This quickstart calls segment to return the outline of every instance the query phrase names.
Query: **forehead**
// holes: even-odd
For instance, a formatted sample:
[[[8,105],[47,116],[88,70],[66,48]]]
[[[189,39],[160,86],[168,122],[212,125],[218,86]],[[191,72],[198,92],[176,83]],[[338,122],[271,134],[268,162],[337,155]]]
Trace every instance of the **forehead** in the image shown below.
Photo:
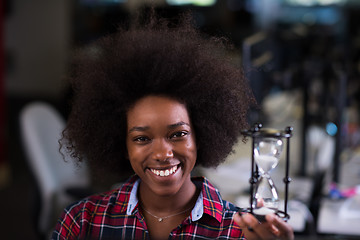
[[[146,96],[136,101],[134,105],[128,110],[127,115],[127,119],[128,125],[138,124],[143,125],[155,121],[158,123],[163,123],[170,124],[182,121],[185,122],[190,123],[189,115],[185,105],[178,101],[174,99],[164,96]]]

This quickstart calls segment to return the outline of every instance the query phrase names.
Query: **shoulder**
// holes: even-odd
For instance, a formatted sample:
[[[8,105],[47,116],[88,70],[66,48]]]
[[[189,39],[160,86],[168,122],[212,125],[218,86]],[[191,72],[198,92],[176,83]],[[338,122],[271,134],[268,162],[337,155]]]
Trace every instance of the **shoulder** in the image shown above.
[[[92,213],[104,211],[104,209],[108,209],[114,207],[120,212],[126,211],[127,205],[131,190],[135,183],[138,178],[134,176],[130,178],[123,184],[118,188],[108,191],[90,196],[72,204],[66,209],[69,212],[90,212]]]
[[[223,200],[223,206],[224,212],[230,214],[232,216],[234,216],[232,215],[240,210],[241,209],[232,203],[226,200]]]
[[[68,206],[63,212],[55,228],[53,235],[61,235],[67,239],[71,239],[71,236],[79,236],[82,231],[86,228],[87,224],[94,224],[101,223],[105,218],[115,214],[125,214],[127,207],[130,193],[136,179],[137,178],[132,177],[119,188],[98,194],[93,195],[76,202]]]
[[[115,189],[113,190],[93,195],[76,202],[68,206],[65,210],[68,214],[75,215],[77,215],[82,214],[84,217],[84,214],[87,215],[87,213],[103,211],[101,210],[107,208],[112,205],[114,205],[117,201],[118,203],[117,199],[119,194],[119,189]]]

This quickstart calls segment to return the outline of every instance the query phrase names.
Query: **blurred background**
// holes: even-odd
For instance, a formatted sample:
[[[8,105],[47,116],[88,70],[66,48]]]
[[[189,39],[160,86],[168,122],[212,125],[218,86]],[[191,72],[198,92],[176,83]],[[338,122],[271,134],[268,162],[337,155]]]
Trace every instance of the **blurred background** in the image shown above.
[[[125,176],[94,177],[86,166],[75,166],[68,162],[63,167],[56,138],[35,145],[42,136],[35,138],[31,129],[39,128],[42,135],[50,135],[55,128],[57,138],[68,117],[71,92],[66,79],[73,51],[106,34],[114,32],[120,24],[131,20],[138,10],[147,10],[152,4],[160,15],[171,18],[191,8],[196,27],[210,36],[226,36],[235,45],[231,54],[236,64],[244,69],[260,107],[249,115],[250,123],[260,122],[266,127],[281,129],[290,126],[294,127],[290,151],[290,174],[293,180],[290,184],[289,203],[290,223],[296,232],[296,238],[329,239],[358,239],[360,235],[360,132],[359,124],[360,76],[360,1],[353,0],[139,0],[3,0],[1,4],[2,52],[3,56],[0,89],[0,200],[1,211],[0,230],[3,239],[46,239],[63,207],[72,201],[92,192],[109,189],[124,180]],[[250,144],[245,144],[240,141],[225,164],[217,169],[197,169],[196,173],[207,176],[220,190],[225,198],[242,206],[247,204],[250,172]],[[272,174],[281,193],[284,164],[280,163],[278,168]]]

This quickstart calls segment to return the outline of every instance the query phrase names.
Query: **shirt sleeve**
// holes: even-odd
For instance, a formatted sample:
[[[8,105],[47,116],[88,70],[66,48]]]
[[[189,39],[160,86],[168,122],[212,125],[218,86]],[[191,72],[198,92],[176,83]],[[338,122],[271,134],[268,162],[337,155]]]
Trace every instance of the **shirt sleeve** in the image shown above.
[[[74,206],[64,210],[56,225],[51,237],[51,240],[64,240],[79,239],[80,230],[80,226],[78,222],[80,218],[81,214],[81,211],[76,211]]]

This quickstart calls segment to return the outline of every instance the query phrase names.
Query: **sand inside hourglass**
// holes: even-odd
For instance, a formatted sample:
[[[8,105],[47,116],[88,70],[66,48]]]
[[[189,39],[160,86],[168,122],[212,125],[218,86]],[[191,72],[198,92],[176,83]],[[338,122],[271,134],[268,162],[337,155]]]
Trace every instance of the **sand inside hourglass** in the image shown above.
[[[254,214],[259,215],[265,215],[277,212],[273,209],[265,207],[259,207],[261,208],[254,209],[253,212]]]

